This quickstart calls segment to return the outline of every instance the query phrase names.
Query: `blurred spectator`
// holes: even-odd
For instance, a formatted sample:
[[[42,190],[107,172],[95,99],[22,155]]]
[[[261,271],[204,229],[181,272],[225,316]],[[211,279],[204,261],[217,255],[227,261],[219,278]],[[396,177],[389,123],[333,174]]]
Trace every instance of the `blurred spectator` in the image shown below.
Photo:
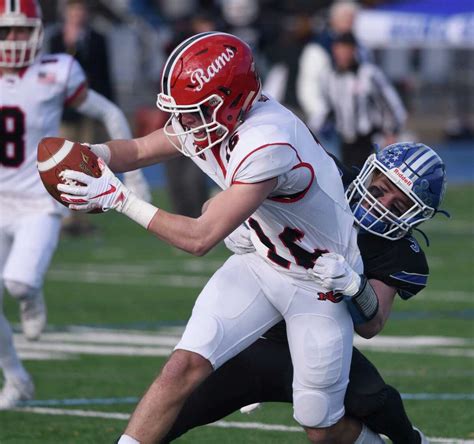
[[[66,53],[72,55],[79,63],[85,72],[89,86],[110,100],[113,100],[112,93],[112,82],[109,74],[108,55],[105,37],[91,28],[90,23],[90,14],[88,0],[66,0],[63,6],[63,22],[51,28],[48,34],[49,39],[46,43],[47,51],[51,53]],[[106,139],[103,127],[93,120],[70,109],[64,109],[60,132],[61,136],[71,140],[87,140],[95,143]],[[94,234],[98,228],[91,222],[88,215],[75,212],[71,212],[69,216],[63,219],[63,230],[66,234],[77,236],[88,234]]]
[[[375,136],[382,136],[381,145],[385,146],[395,142],[397,134],[401,130],[406,118],[406,113],[400,98],[383,73],[378,67],[371,63],[358,61],[356,39],[352,33],[343,33],[334,37],[331,46],[331,53],[334,61],[334,65],[321,80],[320,86],[322,93],[319,97],[319,102],[315,108],[320,111],[312,116],[312,126],[316,132],[321,129],[329,115],[333,114],[337,131],[341,138],[342,162],[347,165],[361,167],[371,151]]]
[[[265,77],[268,69],[267,48],[273,45],[277,36],[275,33],[275,24],[267,14],[264,21],[259,1],[251,0],[220,0],[220,12],[222,16],[224,26],[223,30],[240,38],[248,44],[252,49],[256,63],[260,76]]]
[[[157,28],[163,24],[163,21],[158,11],[157,2],[152,0],[130,0],[128,9],[131,14],[138,16],[145,20],[148,24],[155,28]]]
[[[199,0],[155,0],[158,4],[159,8],[165,20],[169,22],[173,22],[185,18],[189,18],[195,14],[201,12],[198,10],[199,4]]]
[[[105,37],[90,26],[91,20],[88,0],[66,0],[63,15],[63,23],[51,31],[48,44],[48,50],[52,53],[67,53],[73,56],[80,64],[87,76],[89,87],[113,101],[113,91],[109,68],[109,59]],[[75,140],[88,140],[94,143],[104,139],[103,134],[95,122],[72,111],[66,111],[63,116],[63,126],[61,130],[63,136]]]
[[[321,114],[321,110],[317,109],[318,104],[321,103],[320,97],[322,93],[320,86],[324,78],[331,69],[331,45],[335,35],[348,32],[352,32],[355,18],[360,7],[355,3],[350,1],[339,1],[333,3],[329,10],[328,24],[317,34],[313,40],[304,47],[299,62],[298,74],[296,88],[296,92],[298,100],[306,116],[306,120],[311,129],[314,129],[313,119]],[[359,60],[364,61],[369,59],[368,51],[358,45],[358,53]]]

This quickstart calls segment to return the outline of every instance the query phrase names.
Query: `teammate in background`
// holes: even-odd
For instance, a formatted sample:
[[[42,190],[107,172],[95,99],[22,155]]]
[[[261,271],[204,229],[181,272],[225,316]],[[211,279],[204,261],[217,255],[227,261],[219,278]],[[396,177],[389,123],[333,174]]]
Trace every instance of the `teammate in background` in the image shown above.
[[[352,320],[345,304],[313,298],[325,288],[308,274],[321,254],[328,251],[342,255],[355,270],[362,271],[356,231],[337,167],[300,119],[282,105],[261,93],[260,80],[255,70],[252,52],[244,42],[228,33],[208,32],[189,37],[172,52],[164,67],[157,107],[172,114],[166,126],[142,138],[90,146],[101,159],[102,176],[97,179],[66,169],[63,178],[84,184],[59,184],[58,189],[71,209],[86,211],[96,208],[120,211],[161,239],[192,254],[203,256],[246,220],[252,229],[253,253],[231,256],[213,276],[198,297],[182,338],[158,377],[141,399],[119,443],[152,443],[164,438],[186,399],[207,376],[252,343],[273,325],[285,318],[294,367],[293,390],[294,417],[305,429],[311,442],[380,443],[381,439],[356,421],[344,416],[343,400],[348,381],[353,335]],[[137,199],[114,175],[107,165],[114,171],[125,171],[173,158],[181,154],[188,156],[225,191],[213,198],[203,214],[195,219],[169,213]]]
[[[67,210],[52,199],[42,185],[36,167],[37,145],[41,138],[58,134],[61,115],[65,106],[73,107],[82,113],[102,121],[111,137],[130,138],[130,130],[124,115],[114,104],[87,87],[85,75],[75,60],[68,55],[62,54],[39,56],[43,35],[43,29],[39,4],[34,0],[0,0],[0,245],[0,367],[3,372],[4,384],[0,394],[0,409],[11,408],[22,400],[32,399],[34,392],[34,386],[31,378],[21,363],[14,349],[11,329],[3,313],[3,292],[4,286],[10,295],[19,301],[21,322],[24,335],[30,340],[37,340],[46,323],[46,311],[42,289],[44,277],[57,243],[61,225],[61,217]],[[147,191],[147,186],[141,174],[133,172],[133,179],[142,190]]]
[[[445,168],[441,158],[430,148],[420,143],[397,143],[369,157],[360,173],[354,178],[355,172],[339,163],[339,168],[343,173],[343,183],[348,189],[347,195],[357,223],[360,227],[358,242],[364,264],[364,275],[375,292],[365,302],[354,306],[355,298],[347,300],[358,333],[365,338],[374,336],[382,329],[390,314],[396,293],[404,300],[409,299],[425,288],[429,273],[425,254],[411,232],[412,228],[435,215],[443,197],[445,186]],[[214,422],[243,407],[262,402],[292,402],[292,391],[291,387],[293,370],[284,325],[282,321],[263,335],[260,339],[209,376],[188,399],[171,430],[162,443],[170,442],[194,427]],[[354,348],[351,365],[350,380],[345,399],[346,414],[359,419],[376,432],[387,436],[396,444],[428,444],[427,440],[421,432],[413,427],[405,411],[400,395],[396,389],[386,384],[376,369],[362,353]],[[322,279],[327,292],[343,292],[356,276],[345,260],[330,253],[322,256],[315,262],[316,279]],[[226,239],[226,246],[235,253],[244,255],[254,250],[247,227],[241,226]]]

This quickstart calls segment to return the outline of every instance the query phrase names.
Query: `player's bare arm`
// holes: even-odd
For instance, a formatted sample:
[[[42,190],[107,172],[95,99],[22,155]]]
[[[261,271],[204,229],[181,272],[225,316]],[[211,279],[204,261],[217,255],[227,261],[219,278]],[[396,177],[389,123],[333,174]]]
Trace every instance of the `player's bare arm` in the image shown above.
[[[197,219],[172,214],[162,210],[158,211],[147,229],[161,239],[177,247],[200,257],[205,254],[234,230],[254,212],[276,186],[277,178],[269,180],[255,184],[237,184],[222,192],[209,201],[205,212]]]
[[[109,166],[111,170],[117,173],[132,171],[177,157],[181,155],[173,146],[169,139],[164,134],[163,129],[159,129],[143,137],[134,139],[124,138],[109,141],[105,143],[89,145],[92,152],[103,159],[105,163]],[[83,96],[81,101],[76,104],[80,109],[83,105],[86,98]]]
[[[370,320],[364,323],[356,325],[355,328],[356,332],[361,336],[367,339],[371,338],[377,335],[383,328],[390,315],[396,294],[396,288],[392,287],[377,279],[370,279],[369,282],[376,294],[378,301],[378,309],[374,317]]]
[[[276,178],[253,184],[235,184],[215,197],[209,204],[205,213],[196,219],[169,213],[154,206],[138,198],[125,187],[104,162],[100,161],[101,177],[94,178],[78,171],[67,170],[63,172],[65,178],[82,184],[73,183],[58,185],[58,190],[63,193],[60,198],[69,205],[70,210],[89,211],[93,209],[99,209],[103,211],[114,209],[126,215],[147,229],[161,239],[176,247],[195,255],[201,256],[205,254],[249,217],[274,189],[277,183]],[[118,147],[115,153],[119,156],[126,149]],[[133,145],[127,145],[128,149],[133,149]],[[135,143],[132,141],[123,141],[123,143]]]
[[[161,128],[143,137],[130,140],[114,140],[106,143],[110,150],[110,157],[109,166],[115,172],[120,172],[129,171],[148,166],[181,156],[181,155],[173,146]]]

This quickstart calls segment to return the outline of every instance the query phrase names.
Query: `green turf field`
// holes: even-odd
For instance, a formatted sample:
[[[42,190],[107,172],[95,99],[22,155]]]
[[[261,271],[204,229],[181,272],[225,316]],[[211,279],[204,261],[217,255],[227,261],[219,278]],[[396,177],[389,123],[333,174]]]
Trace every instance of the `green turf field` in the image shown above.
[[[0,412],[0,443],[18,444],[31,443],[112,443],[125,427],[127,414],[134,408],[136,397],[140,396],[157,373],[180,334],[201,286],[228,254],[222,245],[204,258],[195,258],[155,240],[141,228],[117,214],[91,216],[99,226],[101,235],[79,239],[63,238],[55,257],[45,285],[49,311],[49,329],[37,344],[26,343],[18,333],[15,338],[18,349],[35,380],[37,391],[36,402],[19,411]],[[384,331],[383,338],[392,337],[393,341],[365,351],[389,382],[396,386],[406,398],[406,407],[413,421],[435,442],[474,442],[474,334],[473,279],[474,186],[454,187],[449,189],[444,206],[453,214],[450,221],[441,216],[424,225],[432,245],[426,249],[431,268],[430,288],[409,302],[397,301],[393,315]],[[189,433],[178,442],[186,443],[305,443],[306,439],[292,419],[291,405],[268,404],[250,416],[236,413],[217,426],[201,428]],[[6,312],[18,331],[17,304],[6,297]],[[262,424],[286,426],[264,429]],[[237,421],[244,428],[236,428]]]

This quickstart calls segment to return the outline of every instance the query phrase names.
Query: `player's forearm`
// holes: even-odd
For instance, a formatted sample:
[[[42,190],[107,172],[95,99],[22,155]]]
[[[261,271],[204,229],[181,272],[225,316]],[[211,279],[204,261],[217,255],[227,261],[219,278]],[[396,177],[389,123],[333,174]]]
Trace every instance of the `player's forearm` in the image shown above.
[[[355,326],[355,330],[362,338],[369,339],[377,335],[383,328],[385,322],[380,312],[378,312],[373,319],[365,323],[361,324]]]
[[[374,290],[377,296],[379,302],[377,311],[374,317],[370,320],[364,323],[356,325],[355,329],[358,334],[364,338],[369,339],[377,335],[383,328],[390,315],[394,298],[396,294],[396,289],[387,285],[382,282],[372,278],[369,282]]]
[[[108,160],[104,155],[104,159],[112,171],[117,172],[124,172],[137,169],[144,166],[140,164],[140,160],[138,146],[134,139],[128,140],[115,140],[109,141],[105,144],[109,150],[109,155]],[[94,145],[92,149],[96,154],[100,155]]]
[[[148,231],[152,233],[159,238],[175,247],[197,256],[203,256],[222,240],[221,237],[210,228],[205,226],[200,219],[196,219],[180,215],[172,214],[160,209],[155,215],[148,226]]]
[[[144,137],[128,140],[114,140],[106,143],[110,150],[110,158],[109,165],[112,171],[119,172],[129,171],[163,162],[181,155],[173,146],[166,137],[161,129],[154,132]]]

